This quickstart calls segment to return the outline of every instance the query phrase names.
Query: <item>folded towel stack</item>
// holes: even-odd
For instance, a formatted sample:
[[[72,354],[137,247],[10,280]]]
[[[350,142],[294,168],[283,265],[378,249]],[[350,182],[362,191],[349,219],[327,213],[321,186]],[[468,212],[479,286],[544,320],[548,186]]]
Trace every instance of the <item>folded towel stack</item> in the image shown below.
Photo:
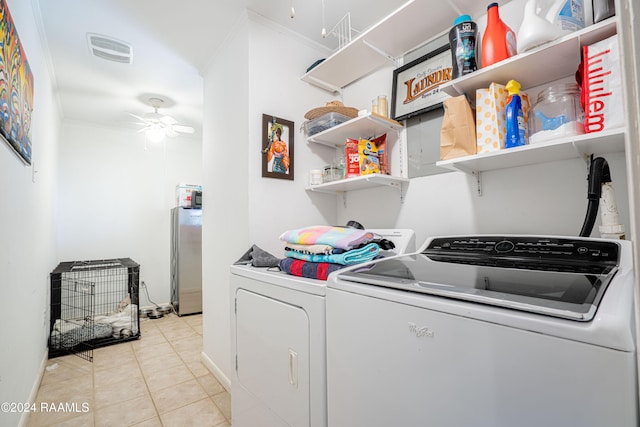
[[[284,232],[279,238],[285,242],[285,258],[280,261],[279,265],[282,271],[292,275],[315,279],[326,280],[330,273],[349,265],[370,261],[378,256],[380,249],[379,245],[373,241],[377,237],[372,233],[365,230],[344,227],[322,226],[311,226],[303,228]]]

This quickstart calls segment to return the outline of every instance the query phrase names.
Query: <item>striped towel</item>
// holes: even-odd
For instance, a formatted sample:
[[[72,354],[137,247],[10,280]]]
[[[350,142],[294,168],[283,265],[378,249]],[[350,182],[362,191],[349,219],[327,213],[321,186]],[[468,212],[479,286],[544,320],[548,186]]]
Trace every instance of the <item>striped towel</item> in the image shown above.
[[[324,244],[340,249],[349,250],[371,242],[374,238],[374,234],[365,230],[344,227],[322,226],[312,226],[304,228],[286,231],[280,236],[280,240],[290,243],[298,244],[311,245]]]
[[[345,267],[345,266],[339,264],[325,263],[317,263],[289,258],[285,258],[280,261],[279,266],[281,270],[288,274],[300,277],[322,280],[327,280],[328,275],[333,272]]]

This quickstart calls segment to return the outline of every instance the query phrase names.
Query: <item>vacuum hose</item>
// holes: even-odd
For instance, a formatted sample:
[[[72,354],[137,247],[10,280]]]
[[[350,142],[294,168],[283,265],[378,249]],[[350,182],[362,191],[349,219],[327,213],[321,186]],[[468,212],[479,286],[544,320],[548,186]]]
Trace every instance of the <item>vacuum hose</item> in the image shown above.
[[[592,159],[589,170],[588,181],[588,204],[586,216],[580,233],[580,237],[588,237],[590,236],[597,217],[599,203],[602,192],[602,184],[611,182],[610,170],[607,161],[601,157]]]

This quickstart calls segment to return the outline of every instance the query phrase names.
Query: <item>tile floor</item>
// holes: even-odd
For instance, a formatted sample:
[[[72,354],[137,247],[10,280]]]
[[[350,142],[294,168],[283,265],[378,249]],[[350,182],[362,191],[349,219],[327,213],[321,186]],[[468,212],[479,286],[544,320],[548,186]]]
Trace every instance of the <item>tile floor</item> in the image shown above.
[[[48,408],[63,403],[73,410],[66,412],[33,412],[29,419],[28,427],[60,426],[71,427],[123,427],[127,426],[150,427],[162,426],[167,427],[229,427],[231,420],[231,406],[229,393],[199,360],[202,349],[202,315],[177,317],[174,313],[159,319],[141,319],[141,339],[94,350],[93,363],[72,355],[49,359],[36,399],[36,407],[40,408],[44,401]]]

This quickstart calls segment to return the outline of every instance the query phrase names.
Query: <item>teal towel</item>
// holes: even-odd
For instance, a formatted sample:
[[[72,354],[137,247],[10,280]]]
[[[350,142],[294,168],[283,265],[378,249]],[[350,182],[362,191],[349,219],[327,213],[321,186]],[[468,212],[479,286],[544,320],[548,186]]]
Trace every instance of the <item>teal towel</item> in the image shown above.
[[[370,243],[360,248],[351,250],[338,254],[334,254],[328,255],[303,253],[291,250],[285,251],[285,256],[289,258],[293,258],[301,260],[319,263],[323,262],[336,264],[349,265],[370,261],[376,257],[379,253],[379,246],[374,243]]]

